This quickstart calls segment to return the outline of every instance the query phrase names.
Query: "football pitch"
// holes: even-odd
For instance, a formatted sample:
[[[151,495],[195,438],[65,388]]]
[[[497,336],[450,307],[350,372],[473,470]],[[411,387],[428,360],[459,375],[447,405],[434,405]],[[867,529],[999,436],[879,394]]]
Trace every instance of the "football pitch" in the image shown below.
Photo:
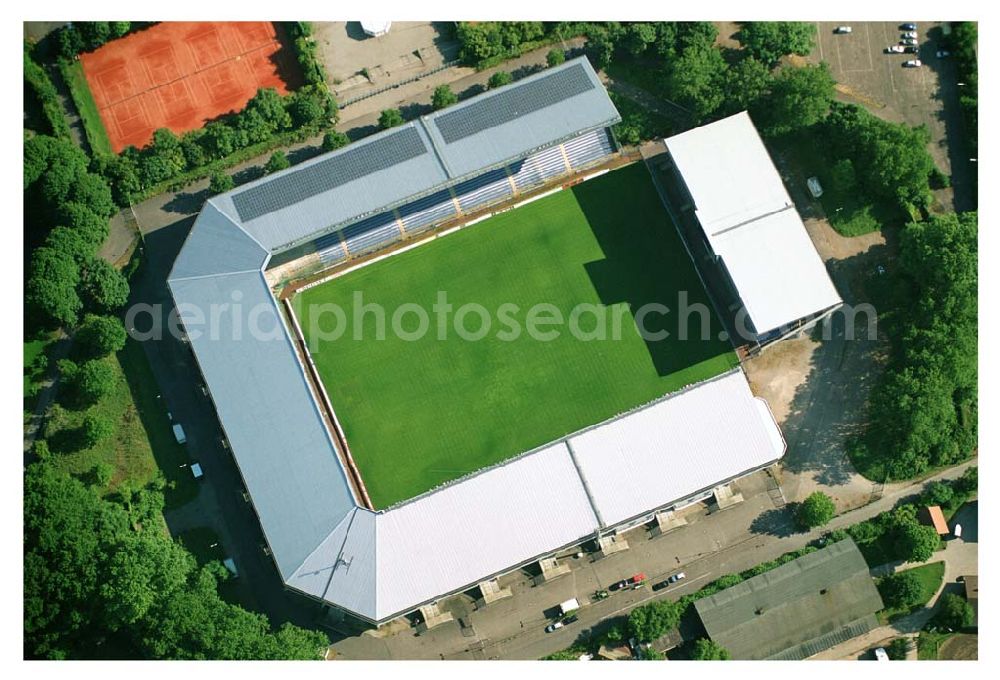
[[[724,372],[739,363],[730,343],[720,338],[721,328],[689,257],[641,162],[609,173],[306,290],[295,298],[294,306],[313,357],[375,507],[380,509],[614,416],[673,391]],[[677,314],[682,291],[688,305],[701,304],[706,313]],[[636,311],[652,309],[644,318],[645,338],[638,332]],[[359,302],[384,309],[384,325],[372,308],[361,312]],[[442,294],[452,310],[443,313]],[[564,323],[539,324],[561,318]]]

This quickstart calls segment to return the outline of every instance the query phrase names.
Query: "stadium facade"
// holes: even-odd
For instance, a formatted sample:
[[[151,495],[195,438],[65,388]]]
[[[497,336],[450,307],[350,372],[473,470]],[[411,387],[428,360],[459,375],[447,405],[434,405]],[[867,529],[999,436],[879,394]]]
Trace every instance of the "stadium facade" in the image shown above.
[[[373,510],[359,493],[348,456],[330,426],[287,323],[264,275],[274,255],[308,252],[330,266],[384,248],[449,220],[607,162],[615,153],[610,127],[621,119],[589,63],[583,57],[207,200],[167,279],[186,333],[276,565],[285,586],[375,624],[382,623],[585,541],[610,535],[711,495],[713,488],[777,462],[786,446],[766,402],[753,396],[739,368],[384,510]],[[231,311],[238,305],[254,314],[213,313],[220,308]]]

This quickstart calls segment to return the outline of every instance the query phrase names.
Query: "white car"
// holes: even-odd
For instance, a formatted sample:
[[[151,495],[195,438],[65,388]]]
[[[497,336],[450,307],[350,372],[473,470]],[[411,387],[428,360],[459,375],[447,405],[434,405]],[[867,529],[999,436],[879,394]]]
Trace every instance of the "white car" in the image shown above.
[[[875,657],[877,661],[888,661],[890,660],[888,656],[887,651],[883,648],[880,647],[875,649]]]
[[[915,30],[910,30],[902,33],[902,37],[905,38],[911,38],[915,39],[919,36]]]
[[[904,53],[904,45],[892,45],[885,49],[886,53]]]
[[[814,198],[820,198],[823,194],[823,189],[819,181],[818,177],[814,177],[807,178],[807,186],[810,192]]]
[[[838,26],[834,31],[835,34],[849,34],[853,32],[851,26]]]
[[[900,40],[900,44],[914,46],[918,44],[917,38],[904,38]]]
[[[922,67],[922,62],[918,58],[914,60],[908,60],[903,63],[903,67],[912,68]]]

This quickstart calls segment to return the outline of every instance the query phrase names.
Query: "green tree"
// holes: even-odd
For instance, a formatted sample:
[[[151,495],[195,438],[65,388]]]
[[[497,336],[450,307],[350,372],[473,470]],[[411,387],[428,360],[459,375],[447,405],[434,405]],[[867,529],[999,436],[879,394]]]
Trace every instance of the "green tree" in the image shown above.
[[[298,128],[319,128],[324,126],[327,113],[321,102],[308,91],[301,91],[292,95],[288,110],[294,126]]]
[[[906,609],[918,603],[922,597],[923,589],[919,578],[913,571],[902,571],[887,576],[879,581],[878,589],[887,607],[899,609]]]
[[[953,482],[953,488],[955,493],[966,495],[976,494],[978,487],[978,466],[973,466],[966,469],[962,476]]]
[[[759,99],[759,104],[754,111],[757,119],[761,121],[764,134],[772,136],[779,135],[813,125],[824,119],[831,107],[835,92],[834,88],[835,82],[825,62],[817,66],[789,67],[783,68],[773,80],[769,95]]]
[[[695,641],[692,650],[691,658],[695,660],[727,660],[731,659],[730,653],[723,647],[711,639],[705,638],[701,638]]]
[[[808,55],[815,47],[815,25],[807,22],[751,22],[743,24],[740,34],[740,42],[747,52],[769,66],[776,64],[782,56],[789,54]]]
[[[440,110],[457,103],[458,99],[457,95],[452,91],[449,85],[445,84],[436,87],[432,96],[432,105],[435,110]]]
[[[30,261],[30,275],[25,287],[25,303],[29,313],[40,326],[50,328],[75,325],[82,307],[77,291],[79,280],[79,271],[73,259],[52,248],[43,246],[35,250]]]
[[[952,498],[954,494],[952,487],[949,483],[940,481],[931,482],[922,495],[921,502],[926,505],[935,506],[947,505]]]
[[[127,336],[123,323],[117,317],[88,315],[84,320],[77,332],[75,338],[75,346],[84,357],[91,358],[100,358],[119,351],[124,348]]]
[[[890,660],[906,660],[907,653],[911,644],[907,638],[900,637],[892,640],[886,647],[887,654]]]
[[[112,313],[122,308],[127,303],[130,292],[128,281],[122,273],[104,259],[94,257],[89,260],[81,272],[81,291],[83,301],[87,308],[102,313]]]
[[[679,22],[677,25],[677,33],[678,49],[683,50],[692,47],[706,49],[714,46],[715,41],[718,35],[718,31],[713,22]]]
[[[513,77],[509,72],[500,70],[492,74],[488,80],[488,89],[495,89],[513,83]]]
[[[547,53],[546,60],[549,67],[557,66],[565,62],[566,57],[564,51],[557,48],[553,48]]]
[[[265,166],[265,172],[272,174],[288,168],[290,164],[284,152],[280,150],[273,152]]]
[[[662,636],[678,625],[682,610],[678,603],[666,601],[659,601],[636,607],[630,613],[628,617],[628,628],[631,635],[641,642],[650,642]]]
[[[399,109],[394,108],[383,110],[381,113],[378,122],[380,129],[384,130],[404,124],[404,119]]]
[[[832,499],[823,492],[817,491],[811,494],[803,501],[799,505],[796,511],[796,522],[802,528],[807,530],[827,524],[836,515],[836,508]]]
[[[752,108],[765,94],[770,88],[772,81],[772,77],[767,66],[753,57],[748,57],[741,60],[727,71],[725,79],[725,89],[726,97],[724,105],[725,112],[730,115]]]
[[[668,80],[668,90],[671,96],[693,113],[697,121],[704,121],[722,105],[726,98],[725,87],[728,67],[720,51],[710,46],[694,45],[685,49],[671,65]]]
[[[210,176],[209,189],[212,194],[221,194],[234,189],[234,181],[232,177],[223,170],[217,170]]]
[[[269,135],[292,127],[292,119],[290,114],[286,109],[285,102],[275,88],[261,88],[247,104],[243,113],[259,115],[266,125]]]
[[[936,530],[932,527],[919,524],[915,522],[903,524],[897,528],[894,537],[896,546],[903,558],[912,562],[927,562],[941,543]]]
[[[103,489],[109,486],[113,478],[115,470],[113,466],[103,461],[99,461],[94,467],[92,471],[92,475],[95,483],[98,487]]]
[[[597,69],[606,69],[610,64],[614,55],[615,45],[614,39],[606,27],[596,26],[589,31],[585,48],[590,60]]]
[[[665,660],[667,656],[651,647],[644,646],[640,648],[638,656],[640,660]]]
[[[346,134],[338,131],[331,130],[324,134],[322,142],[322,150],[328,152],[347,146],[350,142],[350,140]]]
[[[657,41],[657,28],[655,23],[647,22],[633,22],[628,25],[625,32],[624,46],[633,57],[639,57],[652,45]]]
[[[939,598],[938,611],[935,617],[936,622],[940,625],[951,630],[960,631],[973,625],[975,618],[975,612],[971,605],[962,597],[953,593],[945,593]]]
[[[80,432],[81,434],[81,443],[84,448],[91,448],[114,434],[115,427],[106,417],[95,414],[88,414],[83,420]]]
[[[108,364],[100,360],[90,360],[80,366],[73,378],[70,386],[72,398],[82,405],[92,405],[109,393],[113,387],[115,379],[114,369]]]

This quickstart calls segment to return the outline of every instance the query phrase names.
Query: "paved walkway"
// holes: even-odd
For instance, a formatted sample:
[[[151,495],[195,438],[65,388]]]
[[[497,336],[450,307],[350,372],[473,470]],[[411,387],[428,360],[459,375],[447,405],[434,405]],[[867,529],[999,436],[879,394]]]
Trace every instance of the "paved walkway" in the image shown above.
[[[53,344],[49,352],[49,365],[48,374],[42,382],[41,387],[37,395],[33,411],[26,420],[24,427],[23,449],[24,453],[24,465],[27,466],[33,459],[32,448],[36,439],[43,428],[49,407],[56,393],[61,376],[58,371],[57,365],[59,361],[67,356],[71,345],[71,338],[60,331],[60,336]]]

